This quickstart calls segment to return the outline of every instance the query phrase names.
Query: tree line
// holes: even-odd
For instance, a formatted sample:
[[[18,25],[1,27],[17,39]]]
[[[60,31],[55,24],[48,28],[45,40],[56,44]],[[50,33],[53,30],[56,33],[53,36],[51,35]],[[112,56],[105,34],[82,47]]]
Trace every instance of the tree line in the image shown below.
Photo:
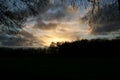
[[[91,40],[84,40],[72,42],[73,43],[66,42],[62,44],[58,42],[57,44],[56,42],[56,46],[54,46],[55,44],[54,45],[50,44],[52,45],[48,48],[24,48],[26,47],[20,48],[9,48],[1,47],[0,49],[1,53],[0,51],[0,56],[40,56],[38,57],[43,56],[80,56],[78,57],[89,56],[87,57],[92,56],[98,56],[98,57],[102,56],[100,57],[104,56],[102,57],[107,56],[115,56],[119,55],[120,49],[120,40],[118,39],[112,40],[108,40],[102,39],[104,40],[98,39],[95,39]]]

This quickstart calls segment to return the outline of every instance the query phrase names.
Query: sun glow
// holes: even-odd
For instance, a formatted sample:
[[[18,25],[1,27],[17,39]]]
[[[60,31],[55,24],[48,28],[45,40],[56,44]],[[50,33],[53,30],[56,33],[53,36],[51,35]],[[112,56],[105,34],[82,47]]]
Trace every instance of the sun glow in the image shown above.
[[[51,17],[50,13],[49,16],[44,16],[44,18],[40,18],[40,19],[37,17],[30,18],[29,20],[29,17],[27,22],[26,20],[25,27],[22,29],[26,32],[27,32],[33,36],[34,37],[30,40],[33,45],[41,46],[45,47],[49,47],[53,41],[54,43],[61,42],[71,42],[77,40],[85,39],[89,36],[91,31],[89,25],[81,19],[78,11],[73,12],[73,14],[71,11],[65,14],[68,14],[66,15],[60,19],[55,18],[55,19],[50,19],[45,17],[49,17],[51,18]],[[71,10],[71,7],[68,9]],[[44,19],[45,18],[47,19]]]
[[[28,26],[24,27],[24,30],[28,32],[32,35],[33,35],[38,46],[39,45],[45,47],[49,47],[53,41],[55,43],[59,42],[63,43],[61,42],[71,42],[76,40],[80,40],[84,38],[85,36],[90,34],[90,30],[88,25],[85,24],[80,22],[81,21],[76,20],[78,21],[71,21],[67,22],[69,21],[65,22],[67,21],[62,22],[58,21],[60,22],[55,21],[57,22],[53,21],[54,22],[50,21],[49,22],[47,21],[45,22],[49,24],[53,23],[51,24],[56,24],[56,27],[53,27],[52,29],[48,29],[44,28],[46,29],[41,28],[43,29],[39,28],[39,29],[37,28],[33,28],[36,26],[26,25]],[[50,26],[48,25],[48,27],[52,27]]]
[[[55,43],[59,42],[62,43],[67,42],[71,42],[75,40],[69,37],[61,36],[58,34],[58,36],[54,36],[54,35],[48,38],[45,37],[45,39],[44,37],[45,41],[43,45],[46,46],[50,46],[52,42]]]

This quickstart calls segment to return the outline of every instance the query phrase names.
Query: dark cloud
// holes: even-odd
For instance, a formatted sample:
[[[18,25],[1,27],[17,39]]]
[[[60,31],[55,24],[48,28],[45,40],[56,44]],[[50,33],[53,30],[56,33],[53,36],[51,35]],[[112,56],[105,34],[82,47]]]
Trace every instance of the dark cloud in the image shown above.
[[[44,14],[43,18],[46,20],[60,20],[64,17],[66,16],[66,11],[61,9],[59,10],[52,9],[54,10],[50,9]],[[56,7],[56,9],[57,9],[57,8]],[[52,11],[53,11],[53,12],[52,13]]]
[[[56,6],[58,5],[54,6],[54,5],[48,9],[49,10],[45,12],[43,16],[42,14],[42,19],[47,20],[45,21],[50,20],[58,20],[56,21],[63,19],[65,17],[67,16],[65,15],[68,15],[66,11],[66,8],[61,6]]]
[[[57,25],[59,24],[53,23],[49,23],[47,24],[41,21],[38,22],[38,23],[34,25],[34,28],[37,28],[43,30],[49,30],[57,28]]]
[[[92,14],[94,15],[87,20],[89,20],[89,24],[92,29],[92,33],[95,34],[99,34],[97,35],[101,34],[105,34],[104,35],[108,34],[112,32],[119,32],[120,28],[120,14],[118,9],[118,5],[115,3],[112,4],[111,2],[111,4],[103,6],[104,7],[100,7],[98,11],[95,12],[97,13]],[[91,13],[89,12],[88,12],[89,14]]]
[[[32,23],[36,23],[32,26],[35,28],[43,30],[49,30],[57,28],[59,24],[59,21],[63,21],[66,17],[67,16],[69,15],[66,10],[67,8],[63,6],[57,5],[53,5],[49,6],[47,11],[43,13],[41,13],[38,15],[31,18],[28,18],[28,22],[27,20],[25,24],[28,25]],[[51,21],[53,22],[50,22]],[[57,22],[54,22],[55,21]]]
[[[100,34],[114,32],[118,32],[120,29],[120,22],[119,24],[113,23],[115,24],[107,24],[103,25],[105,24],[98,26],[100,25],[96,26],[96,28],[92,30],[93,33]]]
[[[20,35],[24,37],[16,36],[17,35],[12,36],[14,35],[3,34],[5,33],[0,34],[0,45],[7,46],[31,46],[31,45],[35,40],[34,36],[31,36],[33,35],[25,31],[22,31]]]
[[[40,43],[36,42],[36,38],[32,35],[34,34],[30,34],[30,33],[26,31],[22,31],[21,34],[22,36],[23,34],[23,38],[21,39],[20,46],[34,46],[36,44],[37,47],[37,44],[42,46]]]
[[[11,35],[1,34],[0,37],[0,41],[2,45],[7,46],[20,46],[20,41],[18,40],[19,39]]]

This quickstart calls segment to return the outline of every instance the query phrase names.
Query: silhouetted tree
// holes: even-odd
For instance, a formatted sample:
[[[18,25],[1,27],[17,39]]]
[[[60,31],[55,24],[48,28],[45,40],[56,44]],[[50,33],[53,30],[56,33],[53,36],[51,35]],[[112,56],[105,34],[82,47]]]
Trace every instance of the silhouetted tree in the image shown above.
[[[4,48],[1,47],[0,50],[1,51],[0,56],[42,56],[40,57],[45,56],[75,56],[82,57],[86,56],[84,57],[96,56],[100,57],[109,56],[115,56],[119,53],[120,47],[120,39],[113,40],[99,39],[95,39],[91,40],[84,40],[72,42],[73,43],[66,42],[62,44],[58,44],[57,48],[56,46],[51,46],[48,48],[47,49],[45,48],[41,49],[43,48],[23,48],[25,47],[21,48],[6,48],[2,47]],[[108,53],[110,52],[113,54]]]
[[[119,10],[120,12],[120,0],[118,0]]]

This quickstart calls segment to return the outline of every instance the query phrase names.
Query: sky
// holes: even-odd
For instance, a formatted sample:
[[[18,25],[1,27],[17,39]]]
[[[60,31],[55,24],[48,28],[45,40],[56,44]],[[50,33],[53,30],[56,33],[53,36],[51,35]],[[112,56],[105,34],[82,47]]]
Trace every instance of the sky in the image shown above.
[[[114,16],[109,14],[107,18],[106,14],[107,14],[106,12],[110,10],[107,8],[105,12],[103,12],[102,11],[102,15],[98,16],[96,21],[93,20],[92,27],[89,25],[89,21],[87,19],[85,20],[82,19],[89,13],[92,6],[90,3],[86,3],[86,8],[82,5],[76,6],[74,9],[69,3],[69,1],[64,4],[61,4],[58,0],[54,0],[56,1],[52,2],[46,11],[35,16],[31,16],[27,17],[22,26],[21,34],[20,36],[20,40],[17,38],[14,39],[6,38],[5,37],[0,35],[1,38],[0,43],[3,46],[21,46],[46,47],[51,46],[49,45],[53,42],[70,42],[78,40],[87,39],[95,39],[100,38],[104,39],[105,38],[109,39],[113,39],[118,36],[119,36],[120,28],[119,20],[114,17]],[[101,21],[102,17],[105,18],[105,19],[110,17],[111,21]],[[117,14],[114,14],[114,10],[113,13],[116,17]],[[108,2],[112,1],[114,0],[111,0]],[[8,36],[10,36],[9,34]],[[103,23],[104,22],[106,23]]]

